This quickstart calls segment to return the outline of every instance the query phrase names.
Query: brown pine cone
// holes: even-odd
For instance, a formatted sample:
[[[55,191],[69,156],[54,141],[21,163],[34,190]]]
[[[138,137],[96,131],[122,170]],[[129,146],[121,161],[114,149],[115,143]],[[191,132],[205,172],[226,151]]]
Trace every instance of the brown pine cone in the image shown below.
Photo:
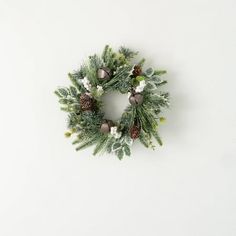
[[[80,97],[80,106],[82,111],[86,111],[94,109],[93,108],[93,99],[87,94],[82,94]]]
[[[133,139],[137,139],[139,137],[140,133],[140,126],[136,125],[133,125],[130,129],[130,137]]]
[[[134,77],[136,77],[142,74],[142,70],[141,66],[137,65],[135,65],[132,73]]]

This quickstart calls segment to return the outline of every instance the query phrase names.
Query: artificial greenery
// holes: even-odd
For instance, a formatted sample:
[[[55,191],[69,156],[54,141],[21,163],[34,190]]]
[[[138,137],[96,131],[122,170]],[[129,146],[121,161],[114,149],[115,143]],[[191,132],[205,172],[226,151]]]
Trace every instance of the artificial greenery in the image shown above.
[[[90,146],[95,144],[94,155],[105,152],[110,153],[115,153],[119,159],[131,155],[131,146],[135,138],[139,140],[146,147],[154,148],[153,137],[160,146],[162,143],[158,133],[159,124],[165,119],[160,116],[163,107],[169,107],[169,98],[168,93],[159,91],[159,87],[167,82],[160,77],[167,72],[150,68],[144,70],[144,59],[135,63],[134,58],[138,53],[122,46],[116,53],[110,46],[106,46],[100,56],[96,54],[89,57],[86,63],[82,65],[79,69],[68,75],[73,85],[66,87],[60,87],[54,93],[59,97],[59,101],[62,110],[68,113],[68,122],[67,120],[68,131],[65,133],[66,137],[74,136],[74,140],[73,144],[76,145],[76,151]],[[101,100],[102,95],[109,91],[118,91],[121,93],[129,93],[130,104],[123,113],[120,119],[109,123],[106,119],[105,115],[101,110],[103,104]],[[106,74],[106,79],[98,77],[98,71],[102,69],[101,73]],[[103,124],[107,122],[105,125],[105,130]]]

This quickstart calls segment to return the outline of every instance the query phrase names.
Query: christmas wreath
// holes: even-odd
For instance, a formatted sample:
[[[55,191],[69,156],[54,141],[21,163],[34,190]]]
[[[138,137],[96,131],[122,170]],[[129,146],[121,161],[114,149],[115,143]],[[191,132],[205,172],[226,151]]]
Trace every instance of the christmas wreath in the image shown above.
[[[154,147],[152,140],[153,136],[161,146],[162,142],[158,134],[158,124],[164,121],[164,117],[160,117],[161,109],[169,106],[168,93],[159,91],[159,87],[167,83],[166,80],[161,79],[161,75],[165,74],[167,71],[157,70],[150,68],[143,70],[144,59],[134,64],[133,59],[138,53],[121,46],[118,52],[114,52],[111,47],[106,45],[101,56],[95,55],[89,57],[86,63],[81,66],[79,70],[69,73],[69,77],[73,85],[68,87],[60,87],[54,93],[59,97],[59,101],[62,110],[68,113],[68,130],[65,134],[66,137],[75,136],[73,144],[77,145],[76,150],[82,149],[92,145],[96,145],[93,154],[101,152],[115,153],[120,160],[125,156],[130,156],[131,152],[131,146],[134,140],[138,139],[146,147]],[[130,105],[125,110],[118,121],[107,120],[101,109],[103,105],[101,98],[103,94],[111,91],[118,91],[123,94],[127,92]]]

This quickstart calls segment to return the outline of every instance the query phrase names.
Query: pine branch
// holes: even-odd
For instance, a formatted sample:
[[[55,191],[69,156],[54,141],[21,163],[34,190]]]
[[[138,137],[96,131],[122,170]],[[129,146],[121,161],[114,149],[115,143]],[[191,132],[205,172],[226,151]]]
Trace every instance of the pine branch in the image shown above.
[[[161,139],[157,131],[153,132],[152,133],[152,134],[160,146],[164,145],[163,144]]]
[[[127,80],[132,73],[133,69],[133,66],[129,65],[130,66],[124,66],[120,68],[118,68],[113,78],[112,78],[105,84],[104,85],[104,90],[112,90],[110,89],[114,90],[114,88],[117,88],[121,82],[122,81],[123,81]]]
[[[95,55],[89,57],[89,58],[86,68],[85,66],[86,76],[94,87],[95,86],[99,83],[97,76],[97,73],[98,69],[102,67],[103,66],[103,62],[102,59],[95,54]]]
[[[96,142],[96,137],[94,137],[92,138],[86,142],[80,145],[76,148],[76,151],[78,151],[82,149],[86,148],[95,144]]]
[[[167,71],[165,70],[156,70],[155,72],[154,70],[154,75],[159,75],[159,76],[167,73]]]
[[[79,75],[75,73],[76,74],[69,73],[68,76],[73,85],[77,88],[80,93],[82,93],[86,92],[86,90],[79,81],[79,80],[83,78],[83,77],[80,76],[82,75]]]
[[[106,146],[107,142],[109,138],[108,135],[102,135],[98,141],[93,153],[93,155],[95,155],[102,151]]]
[[[128,107],[127,105],[127,107],[122,115],[122,116],[119,123],[120,123],[121,128],[124,129],[129,130],[129,129],[134,123],[136,115],[136,107],[134,106],[129,105]]]
[[[103,51],[102,55],[102,59],[104,63],[104,65],[112,70],[113,70],[116,59],[116,55],[113,51],[111,47],[108,46],[110,45],[106,45]]]
[[[119,50],[119,53],[123,54],[127,60],[130,60],[131,59],[139,53],[137,52],[135,52],[126,47],[121,46]]]
[[[145,132],[143,129],[141,129],[139,139],[142,144],[147,148],[149,147],[150,141],[151,138],[149,137],[151,136],[146,133]]]

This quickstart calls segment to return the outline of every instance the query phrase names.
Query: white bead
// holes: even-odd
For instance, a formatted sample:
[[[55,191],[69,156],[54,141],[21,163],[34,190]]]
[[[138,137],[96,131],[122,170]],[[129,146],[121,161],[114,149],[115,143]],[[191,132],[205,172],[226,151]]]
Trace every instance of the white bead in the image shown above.
[[[138,86],[135,88],[135,92],[142,92],[143,91],[145,86],[146,86],[146,82],[143,80],[141,81],[140,81]]]
[[[103,92],[103,87],[98,85],[97,88],[98,93],[99,92]]]
[[[91,86],[90,82],[87,77],[85,77],[81,80],[83,85],[89,92],[91,90]]]
[[[113,127],[111,127],[110,132],[110,133],[113,137],[117,139],[121,137],[121,132],[117,132],[117,127],[115,126]]]

